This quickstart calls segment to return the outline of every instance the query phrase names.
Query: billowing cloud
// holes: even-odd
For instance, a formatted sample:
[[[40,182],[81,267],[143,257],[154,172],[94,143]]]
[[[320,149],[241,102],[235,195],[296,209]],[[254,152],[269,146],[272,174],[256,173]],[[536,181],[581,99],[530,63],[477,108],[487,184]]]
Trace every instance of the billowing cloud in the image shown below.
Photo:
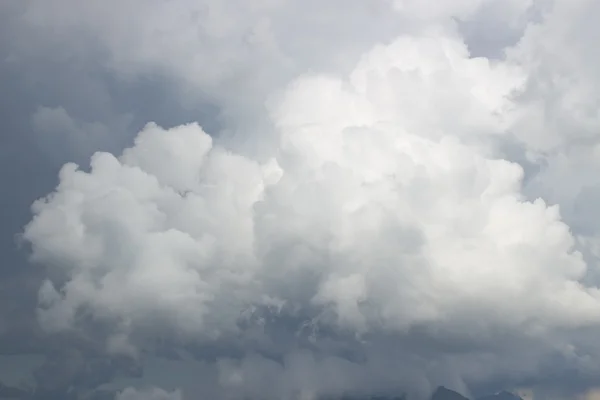
[[[88,59],[91,51],[94,61],[124,80],[135,80],[141,77],[165,77],[181,88],[179,101],[188,102],[200,99],[208,99],[219,104],[231,124],[256,118],[267,95],[281,87],[297,75],[309,70],[346,71],[359,55],[375,44],[392,40],[400,34],[419,33],[433,29],[455,31],[456,23],[483,20],[483,24],[469,24],[469,36],[475,47],[487,24],[495,24],[499,35],[514,35],[523,30],[531,1],[514,0],[506,1],[460,0],[446,1],[442,7],[437,2],[413,0],[333,1],[325,3],[318,1],[263,0],[250,3],[244,1],[184,0],[178,2],[127,0],[116,6],[70,0],[62,0],[52,4],[38,0],[27,0],[15,18],[23,32],[17,39],[16,59],[28,59],[40,43],[60,54],[65,52],[65,43],[69,43],[69,54],[76,59]]]
[[[166,128],[150,122],[139,132],[133,144],[121,152],[93,154],[89,169],[66,163],[54,192],[33,204],[33,218],[23,231],[34,260],[49,267],[52,275],[40,289],[39,321],[51,332],[84,327],[90,322],[104,326],[108,351],[137,355],[163,340],[196,347],[197,358],[211,359],[224,397],[309,398],[320,394],[405,392],[422,397],[441,383],[467,394],[489,387],[523,388],[543,393],[584,393],[600,375],[596,362],[600,349],[593,340],[600,327],[600,294],[596,277],[599,248],[594,204],[598,183],[595,174],[598,134],[596,65],[592,42],[597,24],[589,20],[598,6],[592,1],[504,2],[506,12],[496,13],[498,2],[450,1],[435,7],[426,1],[332,3],[265,1],[250,6],[236,2],[124,2],[117,8],[63,0],[65,9],[55,14],[46,2],[29,1],[22,11],[23,25],[37,32],[83,30],[106,54],[106,68],[127,79],[158,74],[174,80],[185,102],[199,93],[223,109],[232,135],[217,136],[197,122]],[[63,109],[40,109],[33,119],[37,130],[94,134],[94,126],[75,123]],[[501,47],[489,58],[475,56],[475,37],[481,22],[506,25]],[[156,399],[180,395],[156,392]],[[133,390],[122,392],[121,397],[138,395]],[[128,23],[137,14],[140,24]]]

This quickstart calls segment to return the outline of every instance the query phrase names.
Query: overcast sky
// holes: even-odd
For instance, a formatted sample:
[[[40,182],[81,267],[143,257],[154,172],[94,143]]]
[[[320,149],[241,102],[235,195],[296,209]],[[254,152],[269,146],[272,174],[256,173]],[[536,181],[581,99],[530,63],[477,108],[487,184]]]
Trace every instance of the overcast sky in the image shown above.
[[[48,399],[102,389],[117,390],[117,399],[311,399],[323,396],[404,393],[421,400],[441,384],[472,397],[506,388],[539,399],[600,399],[600,211],[600,53],[598,49],[600,2],[593,0],[89,0],[7,0],[0,2],[0,176],[4,189],[0,198],[0,383],[15,386],[28,382]]]

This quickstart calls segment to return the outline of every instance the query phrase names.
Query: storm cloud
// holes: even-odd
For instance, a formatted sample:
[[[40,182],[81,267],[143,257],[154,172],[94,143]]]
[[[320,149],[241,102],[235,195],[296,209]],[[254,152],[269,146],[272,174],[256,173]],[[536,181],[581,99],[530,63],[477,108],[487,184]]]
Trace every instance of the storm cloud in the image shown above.
[[[14,156],[37,176],[11,196],[22,214],[36,196],[27,218],[16,218],[5,237],[19,236],[22,271],[35,271],[36,279],[21,279],[39,337],[77,337],[80,342],[67,386],[78,379],[77,368],[92,353],[123,371],[144,367],[145,388],[116,383],[115,373],[94,384],[118,389],[116,399],[260,398],[283,399],[382,394],[426,398],[440,384],[470,396],[505,389],[530,393],[535,399],[592,398],[597,393],[600,319],[598,210],[599,84],[597,50],[599,4],[592,0],[316,1],[145,1],[97,2],[28,0],[3,2],[3,74],[12,77],[9,91],[22,97],[1,140],[17,150],[3,155],[5,166]],[[155,365],[166,371],[180,368],[188,378],[170,380],[149,372]]]

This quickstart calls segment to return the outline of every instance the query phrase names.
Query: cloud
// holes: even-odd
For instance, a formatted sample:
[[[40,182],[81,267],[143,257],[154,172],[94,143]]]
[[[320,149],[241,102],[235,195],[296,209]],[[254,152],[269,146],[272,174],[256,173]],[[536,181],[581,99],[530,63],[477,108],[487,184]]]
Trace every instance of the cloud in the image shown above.
[[[202,97],[220,105],[230,124],[255,118],[265,98],[297,75],[309,70],[325,70],[337,73],[350,67],[358,56],[375,44],[389,41],[401,34],[420,33],[433,27],[451,31],[455,29],[452,17],[466,23],[476,17],[498,26],[498,35],[521,31],[525,25],[523,16],[531,6],[530,1],[491,1],[473,0],[445,2],[443,7],[431,1],[398,1],[380,0],[365,2],[357,0],[332,2],[265,0],[248,4],[242,1],[187,0],[176,2],[127,0],[114,7],[68,0],[61,0],[50,8],[45,1],[27,0],[16,17],[23,34],[19,36],[18,54],[23,57],[24,50],[41,44],[59,54],[64,52],[66,40],[70,57],[87,58],[89,53],[96,54],[94,60],[105,69],[126,80],[136,80],[142,77],[164,77],[181,87],[179,101],[189,102]],[[475,23],[469,25],[470,40],[475,44],[487,26]],[[502,13],[493,4],[502,4]],[[139,22],[131,26],[132,17]],[[74,38],[72,32],[81,33]]]
[[[34,205],[35,217],[25,230],[25,238],[32,243],[34,259],[58,266],[67,278],[59,293],[49,281],[41,293],[41,321],[51,328],[69,328],[83,309],[96,318],[112,320],[130,333],[157,324],[201,341],[245,335],[241,313],[259,315],[252,309],[269,308],[277,315],[305,315],[317,329],[375,338],[389,335],[400,343],[415,329],[433,337],[477,338],[484,349],[494,346],[498,329],[525,341],[546,337],[548,331],[596,326],[600,318],[598,291],[579,282],[587,269],[567,225],[562,222],[557,208],[539,200],[528,202],[521,192],[522,167],[490,156],[485,148],[486,137],[502,134],[510,117],[510,94],[524,83],[521,69],[469,57],[462,42],[450,38],[406,37],[367,53],[348,77],[308,76],[293,82],[270,113],[278,134],[279,150],[268,164],[230,152],[216,143],[196,124],[165,130],[151,123],[138,136],[134,145],[119,157],[97,152],[87,173],[70,164],[63,167],[56,193]],[[425,377],[446,376],[456,382],[493,378],[472,370],[467,362],[464,370],[420,371]],[[458,355],[453,368],[462,362]]]
[[[573,248],[574,240],[555,207],[549,207],[541,200],[526,203],[520,191],[522,169],[516,164],[487,157],[479,144],[461,144],[460,136],[499,134],[503,128],[503,109],[509,86],[496,93],[496,82],[522,82],[500,66],[492,69],[484,60],[469,59],[460,43],[433,38],[406,38],[370,53],[346,81],[324,76],[306,77],[294,83],[273,112],[273,121],[279,131],[280,147],[271,162],[263,164],[214,145],[212,139],[195,124],[166,131],[152,124],[140,133],[134,145],[118,159],[107,153],[95,154],[88,174],[71,165],[64,166],[56,193],[33,206],[36,217],[25,231],[25,238],[33,243],[34,257],[59,263],[72,274],[65,300],[53,305],[73,316],[78,306],[90,303],[118,316],[142,309],[141,317],[152,310],[152,319],[161,308],[191,329],[203,331],[203,319],[214,313],[219,325],[234,326],[241,308],[263,303],[265,295],[273,301],[298,300],[301,307],[324,306],[352,329],[406,330],[417,323],[443,321],[476,297],[484,319],[488,308],[505,312],[515,324],[537,318],[562,325],[596,320],[596,291],[576,285],[586,266]],[[286,298],[299,290],[297,299]],[[227,303],[227,309],[211,307]],[[533,296],[529,285],[538,286]],[[515,301],[507,304],[506,294]],[[557,312],[559,306],[570,312]]]
[[[590,15],[597,11],[598,5],[592,1],[567,2],[559,0],[553,9],[547,12],[544,24],[531,26],[518,45],[510,53],[510,57],[525,66],[530,72],[526,87],[519,100],[518,116],[513,131],[527,150],[528,158],[540,166],[540,170],[528,185],[525,191],[528,195],[542,196],[550,202],[560,204],[563,216],[575,232],[581,235],[595,237],[597,230],[597,213],[594,208],[598,184],[594,171],[597,165],[598,134],[597,129],[600,121],[597,114],[599,79],[593,70],[599,61],[590,38],[597,34],[598,28],[590,20]]]
[[[137,390],[132,388],[128,388],[123,391],[117,394],[116,400],[171,400],[181,400],[181,393],[177,391],[168,392],[158,388],[155,388],[143,390]]]
[[[125,131],[127,126],[131,122],[124,118],[117,126],[110,128],[99,122],[81,122],[76,120],[62,107],[53,108],[41,107],[36,110],[31,119],[33,130],[37,136],[37,143],[44,152],[53,152],[50,156],[54,159],[62,160],[66,155],[76,159],[83,155],[88,156],[101,149],[111,149],[118,148],[114,142],[117,135],[110,135],[111,129]],[[70,148],[65,152],[65,146]]]
[[[33,216],[23,235],[32,246],[32,259],[47,266],[52,275],[40,289],[39,320],[48,331],[88,328],[89,321],[104,326],[108,351],[140,355],[159,340],[198,347],[194,355],[214,363],[222,396],[286,398],[345,393],[406,392],[422,398],[440,383],[467,394],[492,387],[531,388],[536,393],[584,393],[600,374],[594,362],[600,351],[594,340],[600,321],[597,261],[599,250],[594,207],[598,183],[595,174],[597,139],[595,53],[591,45],[597,24],[589,20],[598,6],[592,1],[508,2],[505,12],[497,13],[500,2],[452,1],[436,7],[422,1],[332,3],[265,1],[250,6],[236,2],[124,2],[117,8],[64,0],[53,12],[45,2],[31,0],[22,7],[21,26],[38,39],[52,31],[47,44],[75,31],[106,56],[101,66],[124,81],[156,76],[172,80],[182,101],[193,104],[197,95],[219,106],[227,134],[218,135],[200,122],[166,128],[150,122],[139,132],[133,144],[122,151],[94,153],[89,169],[66,163],[55,191],[32,206]],[[65,107],[40,108],[32,117],[36,132],[111,137],[111,126],[73,115]],[[490,24],[507,28],[496,36],[500,48],[477,52],[477,34]],[[532,22],[532,9],[541,16]]]

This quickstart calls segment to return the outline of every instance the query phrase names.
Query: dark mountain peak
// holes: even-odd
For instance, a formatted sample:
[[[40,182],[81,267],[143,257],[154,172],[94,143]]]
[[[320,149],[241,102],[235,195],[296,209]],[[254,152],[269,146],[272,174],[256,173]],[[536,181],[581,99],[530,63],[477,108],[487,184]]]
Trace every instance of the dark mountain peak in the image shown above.
[[[468,399],[457,392],[454,391],[446,388],[442,386],[439,386],[432,395],[431,400],[468,400]]]
[[[482,397],[478,398],[478,400],[522,400],[522,398],[512,393],[503,390],[495,394]]]

